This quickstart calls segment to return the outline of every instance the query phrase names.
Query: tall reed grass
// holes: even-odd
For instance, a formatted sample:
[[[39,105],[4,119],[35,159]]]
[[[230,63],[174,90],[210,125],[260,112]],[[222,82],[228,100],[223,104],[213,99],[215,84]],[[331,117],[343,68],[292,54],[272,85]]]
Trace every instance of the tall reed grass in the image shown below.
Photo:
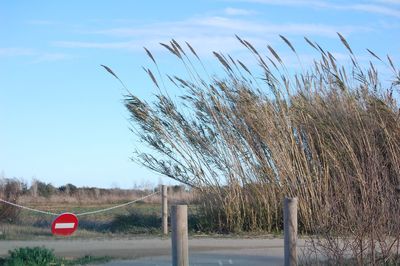
[[[127,89],[125,104],[131,115],[133,130],[153,151],[147,152],[137,151],[137,160],[148,168],[196,188],[200,192],[201,212],[210,230],[225,232],[250,231],[282,231],[282,201],[285,196],[297,196],[299,200],[299,219],[301,232],[312,234],[311,250],[315,253],[321,252],[338,263],[350,254],[359,264],[383,262],[399,251],[400,225],[400,139],[399,106],[395,97],[400,81],[400,74],[390,57],[383,59],[368,49],[371,57],[393,74],[393,82],[382,84],[376,66],[360,64],[347,41],[339,33],[339,38],[346,48],[352,65],[348,67],[341,65],[331,53],[309,39],[304,39],[318,54],[313,66],[292,74],[287,68],[279,55],[271,46],[267,46],[269,54],[261,54],[247,41],[237,37],[253,56],[260,68],[255,70],[229,55],[213,52],[226,75],[209,77],[207,68],[190,44],[184,49],[175,40],[163,45],[187,70],[187,78],[170,75],[162,76],[154,56],[146,49],[148,55],[154,64],[157,76],[149,69],[144,69],[158,90],[156,102],[151,104],[135,96]],[[179,98],[170,96],[166,80],[183,91]],[[295,47],[282,35],[282,40],[298,58]],[[106,70],[119,79],[111,69],[104,66]],[[252,74],[261,71],[263,76]]]

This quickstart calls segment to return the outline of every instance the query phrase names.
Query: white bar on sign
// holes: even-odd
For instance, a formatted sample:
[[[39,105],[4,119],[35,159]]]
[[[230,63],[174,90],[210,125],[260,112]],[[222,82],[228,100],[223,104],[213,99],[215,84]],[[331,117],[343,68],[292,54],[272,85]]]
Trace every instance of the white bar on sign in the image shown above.
[[[55,229],[70,229],[74,228],[75,223],[56,223],[55,225]]]

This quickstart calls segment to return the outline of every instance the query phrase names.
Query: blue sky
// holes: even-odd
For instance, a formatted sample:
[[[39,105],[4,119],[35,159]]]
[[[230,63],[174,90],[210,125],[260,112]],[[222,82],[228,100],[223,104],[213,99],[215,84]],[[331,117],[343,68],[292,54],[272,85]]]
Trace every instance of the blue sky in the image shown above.
[[[277,35],[282,34],[292,41],[304,62],[310,61],[316,55],[302,38],[306,36],[334,53],[337,58],[345,60],[346,52],[336,35],[336,31],[343,34],[361,60],[367,62],[370,58],[364,48],[369,48],[382,57],[389,53],[395,62],[400,62],[400,0],[357,1],[283,0],[146,1],[44,1],[1,1],[0,7],[0,170],[3,176],[22,178],[28,181],[34,178],[58,185],[72,183],[80,186],[119,187],[129,188],[136,184],[172,182],[130,161],[134,147],[142,147],[129,130],[128,114],[122,103],[123,95],[120,84],[101,68],[100,63],[110,66],[136,95],[150,101],[156,91],[143,71],[141,66],[151,66],[150,60],[146,56],[142,46],[148,47],[156,56],[162,69],[179,75],[180,69],[165,49],[158,44],[174,38],[178,41],[189,41],[204,59],[212,62],[212,51],[221,51],[247,59],[243,49],[234,36],[236,34],[248,40],[265,54],[267,44],[272,45],[290,66],[297,67],[293,57]]]

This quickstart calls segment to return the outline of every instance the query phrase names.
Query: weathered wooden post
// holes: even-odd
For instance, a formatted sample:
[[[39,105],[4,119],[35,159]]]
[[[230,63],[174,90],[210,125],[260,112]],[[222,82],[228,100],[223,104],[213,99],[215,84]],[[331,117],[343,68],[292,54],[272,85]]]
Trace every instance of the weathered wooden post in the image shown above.
[[[162,185],[162,224],[162,229],[163,235],[168,235],[168,197],[167,199],[168,192],[168,188],[166,185]]]
[[[297,205],[298,201],[296,197],[294,198],[284,198],[284,208],[283,212],[284,218],[284,266],[297,266]]]
[[[187,205],[175,205],[171,207],[171,217],[172,233],[171,237],[172,243],[172,266],[189,266],[188,245],[188,229],[187,218],[188,220],[187,213]]]

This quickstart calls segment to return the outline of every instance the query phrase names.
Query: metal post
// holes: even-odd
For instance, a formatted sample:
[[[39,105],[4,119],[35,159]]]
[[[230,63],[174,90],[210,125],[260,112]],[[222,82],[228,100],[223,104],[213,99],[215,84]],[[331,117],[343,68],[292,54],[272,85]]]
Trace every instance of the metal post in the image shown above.
[[[162,185],[162,229],[163,235],[168,235],[168,200],[167,196],[168,192],[168,188],[166,185]]]
[[[294,198],[284,198],[284,208],[283,212],[284,216],[284,266],[297,266],[297,205],[298,201],[296,197]]]
[[[171,207],[171,217],[172,233],[171,237],[172,243],[172,266],[189,266],[188,247],[188,236],[187,213],[187,205],[175,205]]]

